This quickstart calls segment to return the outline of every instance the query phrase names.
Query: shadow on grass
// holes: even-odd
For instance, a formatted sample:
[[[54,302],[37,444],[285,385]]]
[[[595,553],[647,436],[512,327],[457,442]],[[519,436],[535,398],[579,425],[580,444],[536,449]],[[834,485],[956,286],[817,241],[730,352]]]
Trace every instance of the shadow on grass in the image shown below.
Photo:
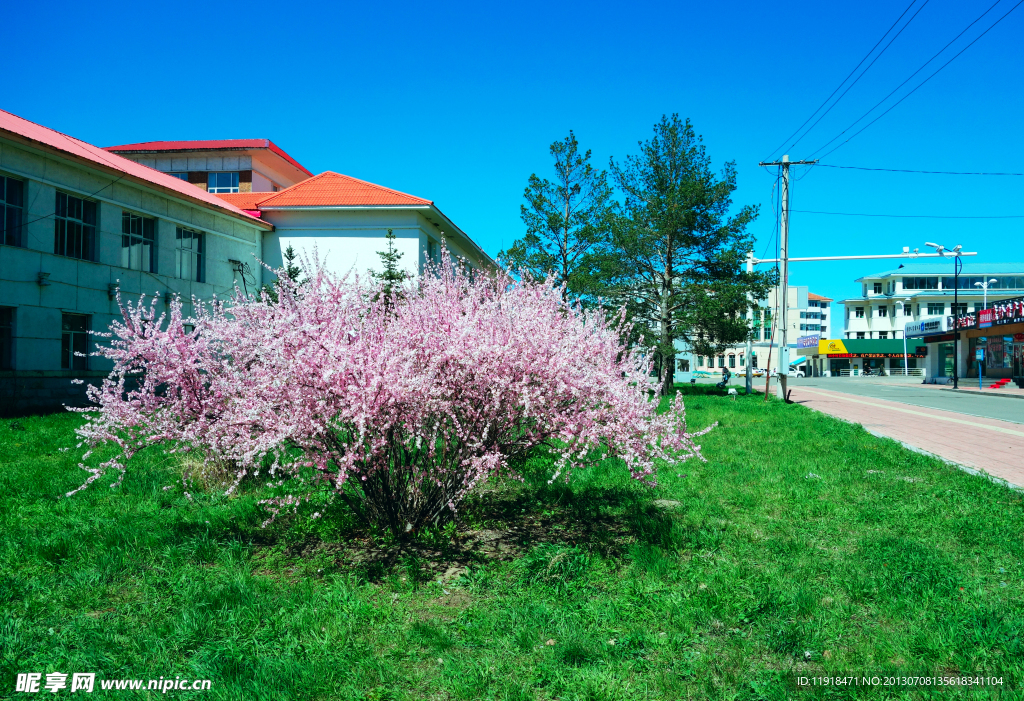
[[[655,505],[656,492],[621,476],[626,467],[611,460],[575,474],[568,484],[563,478],[549,483],[552,459],[541,453],[531,457],[522,482],[508,478],[495,481],[474,493],[462,504],[454,522],[422,533],[411,541],[402,542],[365,528],[338,502],[327,508],[321,521],[335,525],[296,536],[294,519],[284,518],[275,528],[252,534],[255,548],[282,548],[286,559],[327,560],[367,581],[378,581],[400,571],[414,581],[451,580],[473,565],[514,560],[542,545],[576,548],[608,558],[621,559],[638,544],[666,548],[708,539],[704,532],[686,533],[679,522],[681,511],[674,501],[671,508]]]

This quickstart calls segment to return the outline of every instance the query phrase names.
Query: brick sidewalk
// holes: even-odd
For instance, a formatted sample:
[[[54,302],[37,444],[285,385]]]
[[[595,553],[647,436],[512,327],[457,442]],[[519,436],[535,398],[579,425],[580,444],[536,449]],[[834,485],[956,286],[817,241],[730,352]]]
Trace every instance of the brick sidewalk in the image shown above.
[[[793,387],[790,397],[793,401],[815,410],[862,425],[871,432],[889,437],[956,463],[982,471],[1020,487],[1024,487],[1024,425],[878,399],[812,388]]]

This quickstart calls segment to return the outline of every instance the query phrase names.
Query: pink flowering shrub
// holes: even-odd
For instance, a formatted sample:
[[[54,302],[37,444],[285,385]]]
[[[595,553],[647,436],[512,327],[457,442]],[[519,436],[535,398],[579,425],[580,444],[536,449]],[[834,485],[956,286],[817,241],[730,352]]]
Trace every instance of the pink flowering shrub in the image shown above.
[[[474,484],[508,469],[531,449],[544,445],[557,456],[551,478],[599,457],[617,456],[635,479],[654,485],[658,461],[703,457],[687,429],[680,397],[666,414],[657,415],[647,358],[623,344],[627,333],[619,320],[569,305],[551,282],[516,281],[506,274],[471,274],[444,256],[442,265],[387,300],[357,278],[334,278],[316,260],[306,266],[310,278],[301,285],[282,277],[277,302],[236,297],[229,304],[195,305],[196,317],[183,320],[179,301],[172,300],[167,318],[157,317],[155,304],[122,304],[123,320],[111,325],[111,343],[97,352],[113,361],[114,369],[101,386],[88,388],[95,404],[79,434],[92,446],[111,441],[120,447],[119,457],[94,467],[84,487],[112,468],[124,472],[126,461],[138,450],[160,443],[170,452],[194,450],[235,468],[235,486],[246,474],[263,474],[276,483],[301,484],[290,497],[265,502],[272,512],[297,503],[325,486],[366,521],[402,535],[449,516]]]

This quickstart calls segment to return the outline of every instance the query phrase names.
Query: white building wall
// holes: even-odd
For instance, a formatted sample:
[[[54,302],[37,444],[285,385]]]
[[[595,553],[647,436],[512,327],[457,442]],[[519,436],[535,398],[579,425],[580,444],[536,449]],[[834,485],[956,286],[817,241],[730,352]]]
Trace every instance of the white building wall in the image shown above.
[[[265,235],[264,254],[266,263],[272,268],[282,267],[284,261],[283,254],[290,244],[297,253],[311,256],[315,252],[331,272],[337,275],[354,274],[365,277],[370,269],[379,272],[382,268],[379,252],[386,251],[386,233],[391,228],[396,238],[395,247],[402,255],[401,264],[413,276],[421,274],[432,241],[440,252],[441,232],[418,211],[409,209],[309,209],[305,210],[267,210],[263,212],[264,218],[275,225],[275,231]],[[456,257],[467,257],[465,249],[459,242],[445,239],[449,251]]]

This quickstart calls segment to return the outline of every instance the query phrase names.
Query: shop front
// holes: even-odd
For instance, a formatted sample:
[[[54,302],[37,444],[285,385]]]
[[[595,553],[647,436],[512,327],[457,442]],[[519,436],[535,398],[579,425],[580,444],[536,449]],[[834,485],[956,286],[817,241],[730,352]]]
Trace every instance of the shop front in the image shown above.
[[[796,352],[807,356],[816,373],[833,377],[872,375],[880,376],[913,374],[928,353],[927,347],[919,343],[914,345],[905,345],[902,339],[820,339],[817,348],[798,348]],[[904,367],[911,372],[905,373]]]
[[[968,377],[986,377],[996,379],[1012,379],[1019,387],[1024,387],[1024,321],[1024,297],[995,302],[988,308],[958,317],[962,337],[966,337],[966,343],[960,341],[966,352],[966,373]],[[952,326],[952,317],[948,321]]]

